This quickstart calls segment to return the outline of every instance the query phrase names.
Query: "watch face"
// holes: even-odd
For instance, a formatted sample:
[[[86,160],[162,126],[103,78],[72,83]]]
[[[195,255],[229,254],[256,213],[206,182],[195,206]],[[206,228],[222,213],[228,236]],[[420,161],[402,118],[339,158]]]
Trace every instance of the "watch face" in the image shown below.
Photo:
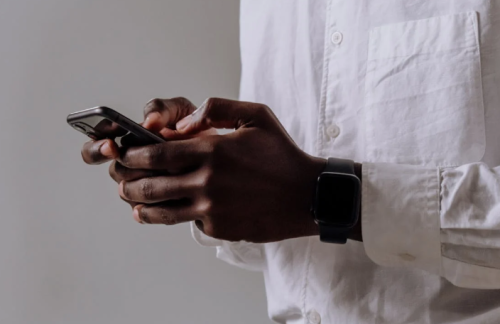
[[[323,173],[318,180],[315,215],[317,221],[331,226],[344,227],[348,228],[354,226],[357,220],[359,211],[360,181],[357,177],[349,174],[327,173]]]

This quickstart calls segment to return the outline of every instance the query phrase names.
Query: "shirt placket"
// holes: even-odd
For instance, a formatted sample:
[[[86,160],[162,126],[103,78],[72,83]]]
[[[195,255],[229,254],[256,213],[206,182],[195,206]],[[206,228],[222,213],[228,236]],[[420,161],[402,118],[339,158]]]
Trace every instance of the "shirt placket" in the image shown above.
[[[342,122],[341,113],[345,106],[344,95],[342,91],[342,77],[341,72],[342,50],[344,43],[350,41],[346,38],[345,31],[345,27],[340,15],[347,12],[345,6],[341,1],[335,0],[329,0],[327,8],[327,16],[325,29],[324,52],[324,65],[321,100],[319,115],[318,135],[318,155],[325,157],[329,156],[333,150],[336,141],[342,134]]]
[[[343,53],[342,49],[345,43],[350,41],[346,37],[345,31],[347,27],[345,23],[348,19],[339,15],[345,15],[349,12],[348,5],[345,1],[337,0],[329,0],[327,5],[324,48],[322,90],[319,111],[317,141],[317,152],[319,156],[326,157],[330,157],[335,150],[335,143],[342,135],[342,112],[347,109],[344,90],[342,87],[342,65]],[[305,319],[304,323],[309,324],[318,324],[322,323],[323,318],[328,317],[326,313],[328,311],[325,306],[318,303],[319,300],[325,300],[319,296],[315,296],[316,290],[312,289],[311,285],[306,284],[304,295],[304,307]],[[309,240],[309,246],[308,267],[314,267],[314,264],[310,264],[311,260],[311,256],[314,252],[314,243]],[[315,271],[307,271],[305,281],[309,283],[316,278],[306,278]]]

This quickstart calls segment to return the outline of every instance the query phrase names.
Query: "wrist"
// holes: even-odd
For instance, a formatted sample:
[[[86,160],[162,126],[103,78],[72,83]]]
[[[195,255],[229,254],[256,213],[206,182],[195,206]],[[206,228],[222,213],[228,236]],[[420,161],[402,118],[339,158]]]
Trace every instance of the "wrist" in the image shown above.
[[[316,157],[312,157],[311,161],[313,166],[312,169],[311,186],[308,205],[310,206],[306,215],[303,216],[308,220],[304,229],[304,236],[319,236],[320,233],[319,226],[315,220],[313,208],[316,192],[316,188],[318,179],[321,174],[325,169],[327,164],[327,160],[323,158]]]

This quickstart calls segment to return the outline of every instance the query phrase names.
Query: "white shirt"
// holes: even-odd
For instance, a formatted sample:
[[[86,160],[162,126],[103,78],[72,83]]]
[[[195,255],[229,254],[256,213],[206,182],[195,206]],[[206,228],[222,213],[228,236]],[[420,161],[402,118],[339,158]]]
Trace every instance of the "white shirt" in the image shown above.
[[[242,100],[265,103],[272,108],[298,145],[310,154],[323,157],[349,158],[363,163],[362,208],[364,243],[349,241],[347,245],[322,244],[316,236],[268,244],[230,243],[210,239],[193,229],[194,236],[201,244],[217,246],[217,256],[234,265],[263,272],[267,291],[269,316],[278,323],[500,323],[500,16],[500,3],[490,0],[241,0]]]

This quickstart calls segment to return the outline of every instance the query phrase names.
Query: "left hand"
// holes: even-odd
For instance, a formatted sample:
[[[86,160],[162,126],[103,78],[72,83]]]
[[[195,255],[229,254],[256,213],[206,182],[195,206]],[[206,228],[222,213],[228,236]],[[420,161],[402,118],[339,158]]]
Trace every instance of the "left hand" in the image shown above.
[[[177,123],[177,132],[182,135],[192,135],[212,128],[233,128],[237,131],[224,135],[211,135],[167,142],[162,144],[140,147],[132,147],[122,152],[118,160],[125,168],[154,171],[157,176],[131,181],[122,181],[119,187],[120,197],[138,204],[134,208],[134,218],[140,222],[171,225],[192,221],[207,235],[218,239],[262,243],[318,234],[318,228],[310,211],[313,200],[317,178],[324,168],[327,161],[309,155],[298,148],[268,107],[260,104],[218,99],[209,99],[198,110]]]

